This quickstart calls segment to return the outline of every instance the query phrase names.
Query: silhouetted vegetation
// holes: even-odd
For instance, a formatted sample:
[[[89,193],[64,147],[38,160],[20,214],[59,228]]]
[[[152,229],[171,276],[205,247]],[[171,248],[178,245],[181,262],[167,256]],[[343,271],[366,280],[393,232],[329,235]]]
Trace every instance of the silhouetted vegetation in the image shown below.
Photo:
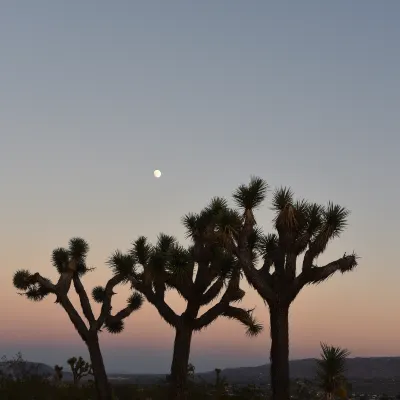
[[[93,301],[102,304],[99,318],[95,317],[81,277],[93,269],[85,265],[89,246],[82,238],[70,239],[68,249],[60,248],[53,251],[52,264],[60,276],[56,284],[36,273],[21,269],[14,274],[13,285],[30,300],[39,301],[51,294],[56,295],[56,302],[65,310],[78,333],[87,346],[90,354],[90,364],[75,356],[68,361],[73,373],[75,388],[63,381],[63,368],[55,365],[52,381],[42,381],[38,378],[14,379],[4,378],[2,391],[6,386],[11,393],[35,385],[40,386],[38,398],[73,396],[93,396],[93,386],[89,383],[78,385],[82,377],[90,374],[94,376],[96,395],[99,400],[111,400],[113,396],[100,349],[98,334],[104,326],[110,333],[121,333],[124,327],[124,319],[141,307],[144,298],[155,307],[160,315],[176,331],[170,373],[161,387],[141,388],[114,385],[114,391],[123,397],[122,390],[137,391],[133,396],[146,396],[151,399],[164,398],[167,386],[169,400],[204,398],[224,398],[230,394],[249,399],[266,397],[260,387],[232,388],[221,376],[217,368],[215,384],[211,387],[194,379],[194,368],[189,362],[192,334],[204,329],[220,317],[230,318],[244,324],[250,337],[261,332],[263,326],[254,319],[253,311],[235,306],[246,294],[240,286],[243,274],[269,307],[271,342],[270,358],[271,362],[270,375],[273,400],[289,400],[291,390],[298,399],[315,396],[314,386],[300,380],[293,385],[289,380],[289,307],[305,285],[321,283],[338,271],[342,273],[353,270],[357,264],[357,256],[353,254],[343,256],[323,266],[318,266],[315,261],[326,249],[331,241],[339,236],[347,226],[348,210],[330,202],[324,206],[301,199],[296,200],[290,188],[280,188],[273,193],[272,202],[274,233],[264,234],[257,222],[254,213],[266,199],[268,186],[263,179],[252,177],[248,185],[240,185],[232,195],[237,208],[232,208],[224,198],[214,197],[206,207],[198,213],[190,213],[184,216],[183,221],[190,244],[187,248],[181,246],[173,236],[160,234],[154,246],[143,236],[137,238],[128,254],[116,251],[107,262],[114,275],[105,286],[96,286],[92,292]],[[319,384],[328,398],[346,393],[341,362],[348,356],[345,350],[323,345],[323,358],[319,364]],[[131,284],[132,294],[126,307],[115,314],[111,313],[111,301],[116,286],[125,283]],[[166,302],[166,292],[173,289],[187,302],[183,314],[176,313]],[[84,318],[80,316],[68,297],[72,283],[79,298]],[[201,312],[202,306],[210,306],[207,311]]]
[[[65,310],[78,333],[88,348],[97,391],[98,398],[102,400],[111,400],[111,391],[104,365],[103,359],[100,348],[98,334],[104,326],[110,333],[117,333],[121,331],[123,326],[123,319],[127,318],[132,312],[140,308],[142,304],[142,298],[140,294],[134,292],[128,301],[127,307],[115,314],[111,314],[111,299],[114,294],[113,289],[119,284],[126,282],[126,275],[116,274],[108,282],[104,290],[94,289],[93,296],[97,302],[101,302],[102,306],[99,318],[95,318],[87,293],[81,281],[81,277],[92,270],[86,266],[86,258],[89,248],[87,242],[80,238],[74,238],[70,240],[68,249],[62,248],[55,249],[52,254],[52,264],[59,274],[58,282],[54,284],[50,279],[43,277],[38,273],[33,274],[26,270],[19,270],[14,274],[13,283],[16,288],[22,291],[20,294],[33,301],[40,301],[50,294],[55,294],[56,302]],[[68,296],[72,283],[78,296],[86,323],[72,304]],[[116,263],[113,257],[112,262]]]

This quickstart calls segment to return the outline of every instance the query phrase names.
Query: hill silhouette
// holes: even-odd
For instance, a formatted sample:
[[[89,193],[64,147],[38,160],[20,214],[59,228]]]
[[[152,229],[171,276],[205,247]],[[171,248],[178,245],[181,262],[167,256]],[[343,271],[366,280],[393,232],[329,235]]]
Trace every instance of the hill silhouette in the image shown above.
[[[372,357],[368,358],[360,357],[355,358],[349,358],[347,361],[347,376],[350,380],[383,379],[393,379],[400,380],[400,357]],[[262,383],[269,382],[269,364],[265,364],[260,366],[250,367],[226,368],[221,371],[221,376],[226,378],[229,383],[236,384]],[[25,363],[16,365],[13,370],[5,363],[0,363],[0,372],[18,376],[24,373],[35,374],[43,376],[52,376],[54,373],[54,369],[48,365],[42,363],[26,362]],[[290,361],[290,371],[291,379],[313,379],[315,376],[316,360],[312,358]],[[109,373],[110,379],[142,384],[152,384],[164,379],[166,374],[121,374]],[[206,372],[196,373],[196,378],[211,383],[215,381],[215,371]],[[67,370],[63,371],[64,380],[72,380],[72,374]]]

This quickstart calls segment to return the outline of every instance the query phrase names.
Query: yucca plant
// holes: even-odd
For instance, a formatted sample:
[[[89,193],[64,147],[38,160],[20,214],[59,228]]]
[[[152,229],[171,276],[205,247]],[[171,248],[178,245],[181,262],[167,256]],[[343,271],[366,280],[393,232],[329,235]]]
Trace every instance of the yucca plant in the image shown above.
[[[321,283],[337,272],[353,271],[357,264],[357,258],[355,254],[344,255],[324,266],[316,266],[316,260],[326,249],[331,240],[338,237],[346,227],[349,212],[346,208],[328,202],[327,207],[303,200],[295,200],[293,192],[288,188],[280,188],[275,191],[272,198],[272,209],[275,215],[273,220],[275,233],[263,234],[257,224],[254,211],[261,206],[266,197],[268,185],[262,178],[252,177],[248,185],[240,185],[232,195],[238,210],[226,210],[216,225],[205,221],[201,227],[193,224],[193,218],[187,218],[186,223],[193,238],[201,235],[206,238],[210,231],[213,238],[217,234],[219,241],[236,259],[249,282],[269,306],[270,316],[271,346],[270,356],[271,362],[271,383],[274,400],[289,400],[289,307],[301,290],[307,285]],[[220,198],[218,202],[221,207],[227,209],[226,202]],[[301,255],[305,256],[300,266],[298,261]]]
[[[217,206],[225,206],[215,202],[199,216],[192,215],[188,216],[184,219],[186,225],[190,224],[194,231],[199,232],[197,236],[193,237],[193,246],[187,249],[180,246],[174,237],[164,234],[159,235],[157,242],[154,246],[150,245],[145,237],[140,237],[134,242],[131,254],[141,268],[140,273],[135,273],[132,282],[132,287],[143,294],[150,303],[154,305],[163,319],[175,329],[175,337],[171,370],[169,378],[170,386],[169,399],[187,399],[187,373],[192,337],[194,332],[198,332],[210,325],[220,316],[234,319],[246,326],[248,335],[256,335],[262,330],[262,326],[256,322],[251,311],[232,305],[242,299],[245,293],[239,286],[240,280],[240,274],[235,256],[228,252],[218,243],[216,233],[209,229],[203,230],[203,224],[207,221],[209,225],[212,220],[216,223]],[[185,311],[179,315],[165,301],[166,292],[171,289],[177,291],[186,302]],[[203,306],[213,304],[205,313],[200,311]]]
[[[318,385],[323,391],[326,397],[326,400],[332,400],[336,397],[343,399],[347,398],[347,382],[345,377],[346,367],[346,360],[350,354],[349,350],[338,347],[326,345],[325,343],[321,343],[321,358],[317,360],[317,379]]]
[[[112,400],[111,390],[105,369],[98,336],[104,326],[111,333],[121,332],[123,324],[123,320],[133,312],[141,307],[143,298],[140,294],[134,293],[128,301],[127,306],[116,314],[111,313],[111,300],[114,293],[113,289],[119,284],[126,282],[126,261],[124,257],[112,257],[112,264],[118,266],[123,269],[123,273],[117,273],[109,280],[104,288],[98,287],[94,289],[93,294],[94,299],[102,304],[99,317],[95,318],[88,296],[82,282],[81,277],[93,269],[87,267],[86,260],[89,247],[86,241],[80,238],[71,238],[68,248],[56,248],[52,254],[52,264],[59,274],[58,283],[54,283],[49,279],[44,277],[37,273],[32,274],[27,270],[19,270],[14,273],[13,284],[24,296],[33,301],[39,301],[51,294],[56,295],[56,301],[65,311],[80,336],[88,348],[92,365],[97,393],[100,400]],[[69,296],[72,283],[79,298],[82,310],[86,323],[71,302]]]

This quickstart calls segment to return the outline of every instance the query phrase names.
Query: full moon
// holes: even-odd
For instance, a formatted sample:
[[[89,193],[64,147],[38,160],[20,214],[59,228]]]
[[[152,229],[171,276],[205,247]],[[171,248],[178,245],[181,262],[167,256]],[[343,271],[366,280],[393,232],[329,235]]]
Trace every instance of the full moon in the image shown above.
[[[160,170],[156,170],[154,171],[154,175],[156,178],[160,178],[161,176],[161,171]]]

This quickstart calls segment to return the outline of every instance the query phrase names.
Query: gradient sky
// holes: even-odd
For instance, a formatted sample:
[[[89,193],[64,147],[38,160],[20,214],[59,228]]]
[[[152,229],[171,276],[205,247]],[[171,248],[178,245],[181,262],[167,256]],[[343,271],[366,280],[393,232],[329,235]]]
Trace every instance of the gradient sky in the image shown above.
[[[84,346],[62,309],[50,298],[36,305],[17,295],[11,284],[13,271],[26,267],[56,278],[49,261],[52,249],[66,245],[72,236],[82,236],[90,242],[89,263],[99,269],[84,279],[89,288],[105,282],[110,275],[104,262],[114,249],[126,250],[138,235],[146,235],[153,241],[161,230],[185,240],[180,218],[187,212],[201,209],[213,195],[228,196],[253,174],[265,178],[271,186],[289,185],[301,197],[326,204],[330,199],[351,209],[350,226],[318,262],[322,264],[354,250],[362,257],[357,272],[333,278],[321,286],[305,288],[291,308],[291,358],[317,356],[320,341],[349,348],[354,356],[399,355],[400,320],[395,307],[399,302],[398,227],[400,223],[399,201],[400,97],[400,2],[396,0],[376,1],[264,1],[172,1],[8,0],[0,5],[0,182],[1,186],[0,253],[0,354],[11,356],[20,350],[26,359],[62,365],[70,355],[87,355]],[[126,330],[118,337],[103,333],[101,338],[108,370],[166,373],[170,365],[173,333],[149,304],[129,319]],[[258,339],[248,339],[239,323],[223,320],[194,337],[191,360],[198,370],[262,364],[269,360],[268,309],[251,289],[243,304],[254,308],[267,329]],[[270,229],[272,216],[267,202],[256,217],[265,230]],[[123,307],[128,291],[120,288],[114,305]],[[177,309],[183,309],[178,297],[170,296],[167,301]],[[151,172],[158,167],[164,175],[157,181]]]

